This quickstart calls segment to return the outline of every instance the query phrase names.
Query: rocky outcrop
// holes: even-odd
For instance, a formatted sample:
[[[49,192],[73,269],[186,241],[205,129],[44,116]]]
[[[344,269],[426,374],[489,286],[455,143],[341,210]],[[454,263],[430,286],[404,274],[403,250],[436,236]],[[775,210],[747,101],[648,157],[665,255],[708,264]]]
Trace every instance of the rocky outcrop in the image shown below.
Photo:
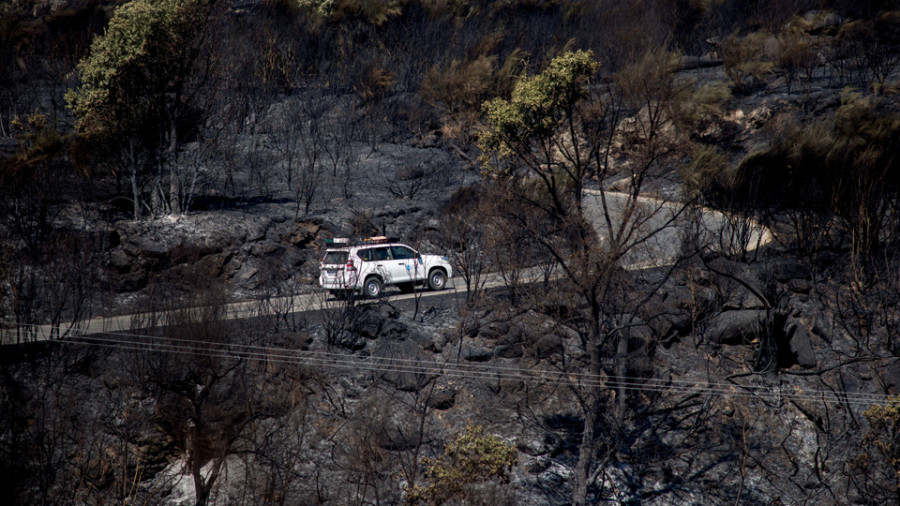
[[[260,215],[233,215],[226,218],[202,214],[184,216],[139,223],[127,222],[120,224],[116,233],[117,245],[109,251],[108,262],[113,289],[118,292],[133,292],[144,288],[152,283],[173,283],[176,289],[188,289],[197,280],[230,282],[238,291],[252,291],[267,283],[277,283],[293,277],[299,277],[308,281],[316,275],[318,249],[324,236],[331,235],[320,220],[288,220],[282,217],[271,217]],[[259,272],[264,272],[271,278],[263,279]]]
[[[817,364],[812,335],[808,328],[798,318],[789,317],[784,332],[792,360],[800,367],[805,369],[814,368]]]
[[[746,345],[759,340],[769,331],[767,321],[766,311],[753,309],[746,310],[732,310],[723,312],[713,317],[710,321],[706,336],[713,343],[725,345]]]

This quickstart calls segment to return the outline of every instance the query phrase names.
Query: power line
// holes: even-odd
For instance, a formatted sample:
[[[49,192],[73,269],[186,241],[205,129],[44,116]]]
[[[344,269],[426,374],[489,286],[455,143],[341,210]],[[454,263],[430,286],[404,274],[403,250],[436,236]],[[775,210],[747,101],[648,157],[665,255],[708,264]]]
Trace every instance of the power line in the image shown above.
[[[582,372],[545,369],[524,369],[520,367],[499,365],[428,362],[424,364],[421,360],[396,357],[372,356],[361,357],[329,352],[232,343],[222,343],[148,335],[121,333],[110,333],[104,336],[68,337],[57,340],[65,344],[96,346],[123,350],[142,351],[222,358],[254,360],[293,365],[335,367],[348,369],[451,377],[518,380],[531,383],[587,387],[604,387],[629,391],[666,392],[762,399],[770,401],[793,400],[865,406],[887,403],[888,395],[803,389],[797,386],[748,385],[728,382],[711,382],[689,379],[671,379],[600,376]]]

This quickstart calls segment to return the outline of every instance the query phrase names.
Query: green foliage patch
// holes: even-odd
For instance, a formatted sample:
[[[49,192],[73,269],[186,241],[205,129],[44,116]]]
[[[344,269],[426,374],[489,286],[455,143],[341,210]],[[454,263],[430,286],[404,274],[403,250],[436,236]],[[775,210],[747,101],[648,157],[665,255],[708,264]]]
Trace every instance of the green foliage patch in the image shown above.
[[[484,152],[495,152],[505,158],[523,154],[532,141],[544,142],[555,134],[560,126],[561,112],[572,110],[576,103],[587,96],[586,83],[599,68],[599,63],[594,60],[592,51],[577,51],[567,53],[554,59],[546,70],[540,74],[520,81],[515,87],[511,99],[496,98],[483,104],[487,127],[480,137],[479,146]]]
[[[435,459],[424,459],[427,479],[431,482],[427,487],[416,486],[407,490],[406,503],[410,505],[429,504],[441,504],[469,499],[473,486],[491,481],[509,483],[511,470],[516,463],[516,449],[493,435],[485,435],[482,427],[466,427],[466,432],[447,445],[443,455]]]
[[[96,38],[92,44],[89,56],[79,62],[78,69],[82,83],[80,87],[67,93],[66,99],[76,117],[76,128],[82,133],[97,133],[114,132],[126,135],[163,120],[166,115],[167,94],[174,92],[185,79],[186,67],[192,63],[186,54],[193,46],[193,40],[204,27],[204,21],[212,5],[206,0],[136,0],[120,6],[111,20],[105,35]]]

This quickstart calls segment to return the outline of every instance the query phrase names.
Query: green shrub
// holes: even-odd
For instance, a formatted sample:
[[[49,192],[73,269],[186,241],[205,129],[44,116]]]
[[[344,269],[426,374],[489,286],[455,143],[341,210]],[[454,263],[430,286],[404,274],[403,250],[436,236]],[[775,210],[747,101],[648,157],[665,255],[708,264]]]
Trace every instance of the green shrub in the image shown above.
[[[430,484],[424,487],[416,486],[407,490],[406,503],[411,505],[424,504],[441,504],[454,501],[463,501],[470,504],[482,503],[476,498],[480,495],[474,489],[477,485],[492,482],[509,483],[511,469],[516,463],[516,452],[513,446],[504,442],[495,436],[484,434],[481,426],[465,428],[467,432],[445,446],[445,453],[437,459],[424,459],[426,470],[426,476]]]

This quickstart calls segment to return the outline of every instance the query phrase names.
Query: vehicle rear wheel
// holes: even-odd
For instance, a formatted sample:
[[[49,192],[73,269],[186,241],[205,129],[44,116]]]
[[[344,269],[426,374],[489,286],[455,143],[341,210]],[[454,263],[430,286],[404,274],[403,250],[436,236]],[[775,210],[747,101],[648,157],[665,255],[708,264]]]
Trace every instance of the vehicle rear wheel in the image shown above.
[[[364,286],[364,294],[369,298],[379,298],[382,294],[383,284],[379,278],[375,277],[371,277],[366,280]]]
[[[447,280],[446,275],[443,270],[439,269],[434,269],[429,273],[428,282],[428,288],[434,291],[442,290],[445,286]]]

